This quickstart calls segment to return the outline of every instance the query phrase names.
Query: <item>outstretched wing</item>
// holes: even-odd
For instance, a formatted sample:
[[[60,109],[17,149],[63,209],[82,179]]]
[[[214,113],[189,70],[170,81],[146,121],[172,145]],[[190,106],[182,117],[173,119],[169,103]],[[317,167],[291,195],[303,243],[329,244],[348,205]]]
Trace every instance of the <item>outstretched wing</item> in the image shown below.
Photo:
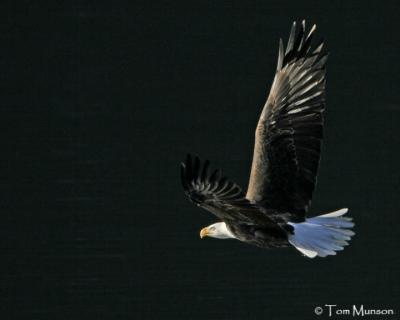
[[[271,223],[270,219],[262,213],[256,205],[250,203],[246,198],[242,190],[238,185],[224,177],[223,178],[220,170],[215,170],[210,174],[208,169],[209,167],[209,161],[201,162],[198,157],[193,157],[188,154],[185,163],[181,163],[181,178],[183,187],[186,194],[192,202],[209,211],[223,221],[234,223],[245,223],[262,225]]]
[[[299,221],[303,220],[314,191],[319,163],[323,128],[323,114],[325,103],[325,66],[327,58],[327,54],[322,53],[323,42],[313,49],[311,45],[315,24],[307,35],[305,31],[305,21],[296,33],[296,22],[294,22],[291,31],[286,49],[285,50],[280,39],[277,69],[270,93],[259,120],[256,131],[254,153],[248,190],[246,195],[249,200],[275,209],[292,213]]]

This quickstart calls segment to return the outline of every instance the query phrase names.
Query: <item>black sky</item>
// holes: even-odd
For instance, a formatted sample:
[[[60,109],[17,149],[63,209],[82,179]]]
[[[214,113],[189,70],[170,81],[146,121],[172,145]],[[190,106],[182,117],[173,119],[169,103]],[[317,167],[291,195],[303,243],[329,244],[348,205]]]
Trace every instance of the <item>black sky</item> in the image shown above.
[[[24,1],[17,7],[0,6],[0,52],[2,151],[0,188],[2,220],[0,224],[2,264],[0,310],[3,319],[294,319],[313,319],[315,306],[331,304],[347,307],[355,304],[400,310],[398,230],[399,220],[400,107],[399,22],[400,6],[399,2],[291,1],[230,1],[154,2],[150,5],[116,1],[107,3],[73,1],[61,6],[39,8],[29,1]],[[318,25],[317,36],[325,39],[329,52],[325,141],[317,187],[310,215],[348,207],[355,220],[357,234],[350,246],[336,257],[308,260],[292,249],[266,251],[234,241],[200,240],[198,234],[201,228],[215,221],[211,215],[195,207],[185,198],[179,182],[179,163],[189,151],[211,161],[233,180],[246,188],[251,160],[255,126],[275,71],[279,36],[287,40],[292,21],[304,19]]]

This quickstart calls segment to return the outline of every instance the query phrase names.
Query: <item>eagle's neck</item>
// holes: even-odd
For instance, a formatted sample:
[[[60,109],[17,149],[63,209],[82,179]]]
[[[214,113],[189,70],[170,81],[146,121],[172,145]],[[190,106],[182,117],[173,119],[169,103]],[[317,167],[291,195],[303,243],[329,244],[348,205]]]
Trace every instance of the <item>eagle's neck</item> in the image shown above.
[[[221,239],[236,238],[236,236],[230,231],[225,222],[215,223],[214,225],[217,230],[217,237]]]

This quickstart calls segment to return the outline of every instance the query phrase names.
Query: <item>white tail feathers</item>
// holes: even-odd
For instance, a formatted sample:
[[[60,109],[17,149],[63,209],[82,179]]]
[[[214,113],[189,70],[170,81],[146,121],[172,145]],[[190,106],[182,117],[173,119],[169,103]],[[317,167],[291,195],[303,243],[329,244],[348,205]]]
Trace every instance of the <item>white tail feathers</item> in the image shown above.
[[[336,251],[343,250],[344,246],[348,245],[348,242],[355,233],[351,229],[354,225],[351,218],[342,216],[347,213],[348,209],[344,208],[334,212],[306,219],[306,221],[302,223],[287,223],[294,227],[294,233],[288,236],[288,241],[298,250],[308,257],[313,258],[317,256],[321,257],[325,257],[329,255],[336,255]]]

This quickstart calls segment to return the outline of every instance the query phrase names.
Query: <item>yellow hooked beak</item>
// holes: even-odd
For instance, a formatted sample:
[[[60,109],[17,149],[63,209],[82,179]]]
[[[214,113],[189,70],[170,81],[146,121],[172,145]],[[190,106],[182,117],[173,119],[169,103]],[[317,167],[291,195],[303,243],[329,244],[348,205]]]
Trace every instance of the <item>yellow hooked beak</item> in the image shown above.
[[[200,238],[203,238],[207,236],[208,235],[208,231],[207,227],[202,229],[201,228],[200,234]]]

